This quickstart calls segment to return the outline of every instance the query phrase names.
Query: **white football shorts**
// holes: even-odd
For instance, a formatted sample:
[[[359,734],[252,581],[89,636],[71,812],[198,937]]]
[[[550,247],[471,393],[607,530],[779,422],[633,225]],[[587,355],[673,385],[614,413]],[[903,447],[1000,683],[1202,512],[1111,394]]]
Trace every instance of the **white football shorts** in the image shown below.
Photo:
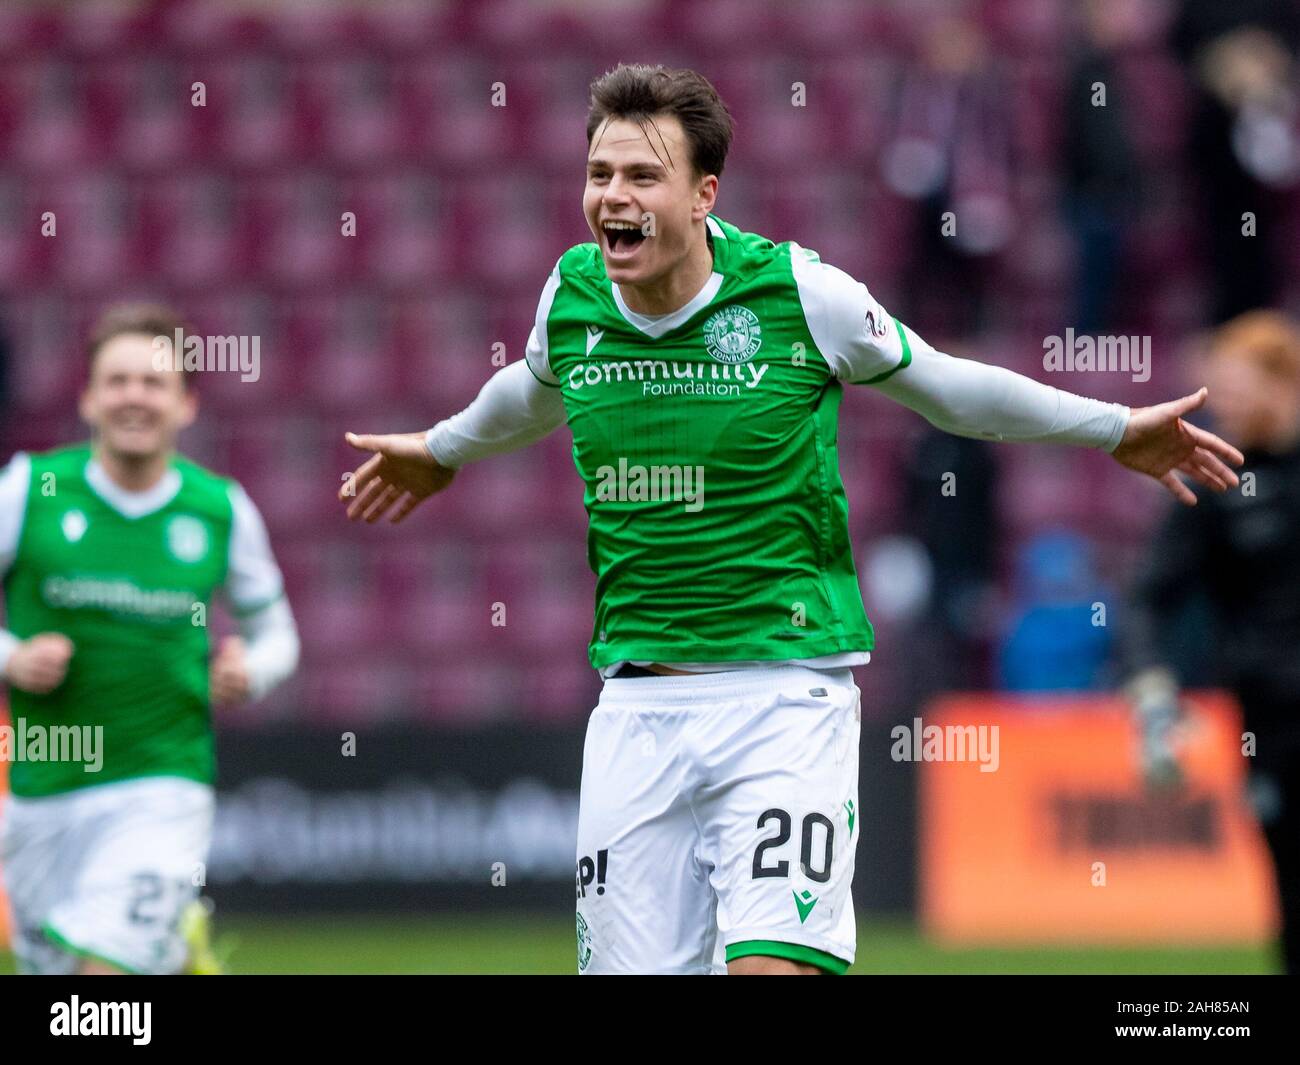
[[[607,679],[587,727],[582,774],[576,868],[578,963],[580,973],[725,974],[727,961],[752,954],[812,963],[827,972],[842,972],[855,960],[856,930],[851,892],[857,836],[860,692],[849,669],[819,670],[798,666],[778,666],[707,674]]]
[[[22,972],[41,974],[75,973],[80,956],[90,956],[135,973],[164,974],[179,971],[186,959],[186,948],[177,928],[183,908],[199,894],[211,839],[215,803],[211,787],[183,778],[151,777],[108,783],[48,797],[28,798],[8,796],[0,820],[0,868],[11,908],[14,948]]]

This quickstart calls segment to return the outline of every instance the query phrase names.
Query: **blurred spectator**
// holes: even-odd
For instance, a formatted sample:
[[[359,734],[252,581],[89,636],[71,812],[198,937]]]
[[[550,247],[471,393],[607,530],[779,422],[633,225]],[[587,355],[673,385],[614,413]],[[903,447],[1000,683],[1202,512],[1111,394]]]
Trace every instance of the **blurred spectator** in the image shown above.
[[[995,66],[984,31],[967,17],[945,16],[926,22],[919,61],[905,69],[898,90],[894,131],[881,160],[884,181],[896,194],[916,202],[914,255],[906,267],[903,290],[911,301],[902,311],[918,328],[965,334],[979,332],[984,323],[989,258],[1005,248],[1013,231],[1011,175],[1011,133],[1007,86]]]
[[[925,657],[926,669],[916,672],[927,694],[943,689],[978,690],[989,687],[987,620],[995,591],[995,548],[999,540],[999,524],[995,506],[997,467],[989,443],[928,428],[908,461],[905,477],[907,529],[926,550],[932,575],[923,628],[935,647],[935,655]]]
[[[1254,307],[1276,303],[1282,270],[1280,238],[1283,220],[1278,190],[1294,187],[1300,175],[1300,135],[1294,54],[1300,35],[1300,14],[1290,0],[1185,0],[1173,33],[1173,44],[1185,65],[1196,95],[1196,111],[1188,141],[1188,167],[1200,181],[1213,284],[1213,314],[1216,324]],[[1247,213],[1254,218],[1253,232],[1248,227]]]
[[[1300,972],[1300,326],[1272,311],[1254,311],[1227,323],[1211,339],[1209,408],[1219,432],[1245,453],[1241,487],[1219,495],[1195,486],[1198,506],[1175,506],[1154,541],[1134,588],[1124,645],[1132,678],[1127,689],[1142,722],[1144,767],[1151,782],[1178,779],[1175,744],[1179,686],[1187,681],[1172,668],[1167,636],[1169,623],[1188,596],[1203,589],[1213,606],[1218,632],[1194,651],[1216,665],[1216,680],[1234,692],[1242,707],[1245,730],[1254,737],[1254,755],[1248,758],[1250,796],[1275,862],[1281,899],[1284,959],[1288,972]]]
[[[9,381],[10,368],[13,363],[11,341],[7,322],[4,315],[0,313],[0,457],[7,459],[18,446],[18,442],[11,438],[10,386]]]
[[[1116,297],[1123,274],[1123,234],[1137,214],[1141,191],[1140,174],[1128,125],[1131,118],[1124,107],[1125,95],[1116,89],[1120,82],[1119,56],[1139,28],[1138,0],[1089,0],[1080,8],[1085,42],[1073,62],[1068,79],[1064,115],[1064,180],[1067,196],[1067,215],[1076,237],[1079,259],[1073,326],[1081,333],[1110,333],[1115,323]],[[1104,104],[1097,104],[1096,93],[1100,84],[1106,93]]]
[[[1051,532],[1036,537],[1023,548],[1017,563],[1017,598],[1013,618],[1000,651],[1001,686],[1008,691],[1091,691],[1105,686],[1105,671],[1111,640],[1109,627],[1098,622],[1095,604],[1108,602],[1110,598],[1095,570],[1090,547],[1082,537],[1069,532]]]

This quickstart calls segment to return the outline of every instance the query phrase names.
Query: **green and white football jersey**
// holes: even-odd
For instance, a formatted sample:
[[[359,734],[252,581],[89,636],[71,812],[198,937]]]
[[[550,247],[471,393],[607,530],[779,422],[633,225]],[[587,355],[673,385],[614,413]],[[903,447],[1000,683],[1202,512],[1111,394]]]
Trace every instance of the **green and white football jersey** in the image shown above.
[[[211,784],[214,767],[208,684],[209,634],[206,618],[214,592],[222,588],[237,614],[253,613],[283,596],[281,575],[271,555],[262,519],[240,486],[181,457],[175,457],[160,483],[144,493],[127,492],[112,483],[84,444],[33,455],[19,454],[0,475],[0,560],[8,628],[20,641],[42,632],[59,632],[75,645],[64,682],[47,695],[9,689],[10,714],[15,733],[46,734],[55,726],[102,727],[102,766],[90,773],[82,762],[35,757],[33,747],[10,766],[10,786],[16,796],[43,796],[128,778],[173,775]]]
[[[838,470],[837,419],[843,381],[874,384],[910,362],[910,337],[861,284],[794,243],[777,244],[711,216],[707,220],[715,272],[698,295],[675,313],[651,318],[631,311],[608,278],[596,243],[579,244],[560,257],[543,293],[526,357],[541,382],[561,389],[589,517],[588,558],[598,580],[591,660],[597,670],[623,660],[691,663],[810,660],[872,650],[874,640],[851,557],[846,498]]]

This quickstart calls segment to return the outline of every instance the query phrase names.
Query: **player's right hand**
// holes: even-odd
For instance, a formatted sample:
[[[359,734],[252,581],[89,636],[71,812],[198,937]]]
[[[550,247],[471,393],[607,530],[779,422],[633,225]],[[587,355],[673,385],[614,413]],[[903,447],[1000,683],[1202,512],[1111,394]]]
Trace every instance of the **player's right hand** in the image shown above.
[[[405,434],[373,435],[344,434],[347,442],[358,450],[374,452],[345,482],[339,493],[339,499],[348,504],[347,515],[352,521],[361,518],[371,524],[391,510],[391,522],[400,522],[424,499],[446,488],[456,472],[439,464],[427,450],[423,431]]]
[[[49,632],[37,634],[15,647],[6,664],[4,676],[11,686],[33,694],[47,694],[63,683],[74,647],[72,641],[62,633]]]

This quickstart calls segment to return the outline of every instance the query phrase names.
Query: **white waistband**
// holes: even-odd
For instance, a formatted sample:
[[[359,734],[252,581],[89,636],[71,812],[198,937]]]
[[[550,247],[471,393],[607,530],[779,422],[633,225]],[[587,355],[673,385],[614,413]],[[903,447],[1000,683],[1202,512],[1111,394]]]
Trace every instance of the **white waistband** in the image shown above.
[[[602,688],[601,701],[607,704],[613,702],[675,704],[694,701],[698,697],[717,698],[721,695],[740,696],[770,692],[775,687],[790,685],[806,686],[810,689],[831,686],[847,686],[855,683],[850,669],[819,670],[801,666],[775,666],[768,668],[748,669],[685,675],[658,675],[646,677],[607,678]]]

